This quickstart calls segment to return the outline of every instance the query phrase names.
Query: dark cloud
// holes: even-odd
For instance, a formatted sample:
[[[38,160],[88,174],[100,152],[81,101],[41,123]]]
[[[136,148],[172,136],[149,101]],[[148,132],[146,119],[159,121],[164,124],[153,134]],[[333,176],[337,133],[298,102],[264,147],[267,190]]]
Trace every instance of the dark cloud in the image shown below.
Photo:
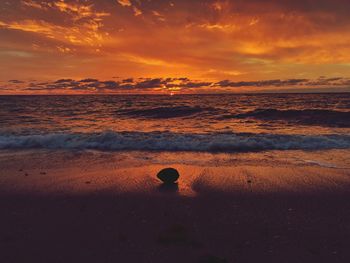
[[[15,84],[21,84],[26,82],[19,80],[18,80],[10,80],[7,82]]]
[[[154,89],[159,88],[166,90],[175,88],[179,90],[186,89],[191,89],[204,87],[209,86],[213,84],[212,82],[201,82],[192,80],[192,81],[188,78],[140,78],[136,79],[130,78],[117,81],[112,80],[102,81],[95,79],[88,78],[76,81],[72,79],[60,79],[52,82],[40,83],[30,83],[26,89],[32,91],[52,91],[56,90],[65,91],[75,91],[98,92],[103,92],[134,91],[145,91]]]
[[[60,79],[54,82],[57,83],[68,83],[73,81],[75,80],[69,79]]]
[[[52,82],[30,83],[25,89],[29,91],[60,91],[69,93],[71,91],[77,91],[89,93],[99,93],[138,92],[151,92],[157,90],[170,91],[190,91],[213,90],[213,91],[222,89],[229,91],[231,88],[236,91],[240,88],[262,88],[260,89],[271,87],[304,89],[316,87],[321,88],[350,88],[350,78],[341,78],[343,77],[331,78],[321,77],[317,79],[288,79],[284,80],[278,79],[254,81],[242,81],[236,82],[229,80],[224,80],[217,82],[207,82],[192,80],[188,78],[132,78],[117,80],[108,80],[102,81],[90,78],[77,81],[72,79],[60,79]]]
[[[129,79],[125,79],[121,82],[126,83],[132,83],[134,81],[133,78],[127,78]]]
[[[85,83],[97,82],[99,80],[95,79],[87,78],[88,79],[83,79],[78,82]]]
[[[104,82],[100,82],[99,90],[100,89],[114,90],[117,89],[119,87],[120,83],[115,81],[102,81]]]
[[[187,82],[183,84],[179,84],[178,87],[187,88],[197,88],[211,86],[212,84],[212,82]]]
[[[145,89],[156,88],[161,87],[167,83],[166,80],[165,80],[161,78],[157,78],[155,79],[151,79],[147,80],[137,83],[136,82],[135,88],[138,89]]]
[[[228,80],[224,80],[216,83],[215,86],[224,87],[264,87],[269,86],[280,87],[289,86],[304,85],[308,85],[309,82],[310,84],[310,80],[306,79],[289,79],[285,80],[276,79],[274,80],[251,81],[248,81],[232,82]]]

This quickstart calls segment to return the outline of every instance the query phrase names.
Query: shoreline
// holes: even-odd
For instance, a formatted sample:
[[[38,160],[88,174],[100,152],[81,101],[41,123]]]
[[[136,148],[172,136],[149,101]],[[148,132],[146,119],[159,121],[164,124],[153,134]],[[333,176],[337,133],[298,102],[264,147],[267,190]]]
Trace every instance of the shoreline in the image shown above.
[[[54,194],[58,192],[64,194],[85,194],[108,191],[116,193],[154,194],[160,183],[156,176],[157,172],[166,167],[173,167],[179,170],[180,174],[178,195],[195,196],[208,192],[237,193],[285,193],[332,192],[350,190],[350,150],[338,150],[307,152],[303,151],[276,151],[253,153],[222,154],[182,152],[110,152],[88,151],[67,151],[27,150],[25,151],[0,151],[0,190],[4,193],[33,193]]]

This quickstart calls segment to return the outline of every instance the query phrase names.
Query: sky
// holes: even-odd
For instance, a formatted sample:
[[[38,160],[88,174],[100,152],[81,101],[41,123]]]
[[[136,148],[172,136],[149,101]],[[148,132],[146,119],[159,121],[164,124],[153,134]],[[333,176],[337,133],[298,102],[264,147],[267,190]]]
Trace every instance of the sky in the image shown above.
[[[124,93],[159,93],[163,94],[182,93],[270,92],[337,92],[350,91],[350,0],[147,0],[1,0],[0,5],[0,94],[57,94]]]

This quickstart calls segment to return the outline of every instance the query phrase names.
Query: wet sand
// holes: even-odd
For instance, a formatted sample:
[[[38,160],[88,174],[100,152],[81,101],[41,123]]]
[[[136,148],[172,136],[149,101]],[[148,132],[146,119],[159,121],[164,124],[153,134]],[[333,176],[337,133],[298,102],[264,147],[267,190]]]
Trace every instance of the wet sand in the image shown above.
[[[2,151],[0,155],[0,247],[2,262],[257,262],[350,262],[350,186],[349,151],[339,151],[306,153],[302,152],[281,152],[234,154],[164,153],[146,153],[138,152],[128,153],[21,151]],[[181,175],[178,186],[169,189],[162,186],[155,176],[160,169],[169,166],[177,168]]]

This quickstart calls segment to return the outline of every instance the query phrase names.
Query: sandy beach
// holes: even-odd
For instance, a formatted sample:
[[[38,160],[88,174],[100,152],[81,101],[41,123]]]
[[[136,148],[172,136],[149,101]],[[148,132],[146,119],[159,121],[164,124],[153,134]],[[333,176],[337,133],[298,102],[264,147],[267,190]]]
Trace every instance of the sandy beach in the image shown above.
[[[275,152],[231,154],[134,152],[58,151],[2,151],[0,155],[0,208],[2,212],[0,219],[0,244],[3,262],[255,262],[346,262],[350,259],[349,247],[350,243],[350,179],[349,152],[345,150],[314,152],[291,151],[287,154]],[[179,170],[181,176],[178,186],[164,188],[155,175],[163,167],[173,167]]]

